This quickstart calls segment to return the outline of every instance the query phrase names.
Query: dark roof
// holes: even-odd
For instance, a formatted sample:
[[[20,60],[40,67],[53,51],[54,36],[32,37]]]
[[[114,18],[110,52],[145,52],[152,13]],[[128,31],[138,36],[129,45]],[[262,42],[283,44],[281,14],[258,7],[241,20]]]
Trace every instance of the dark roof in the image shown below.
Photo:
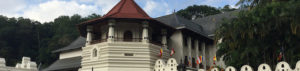
[[[226,12],[219,14],[214,15],[201,18],[199,18],[192,21],[196,23],[197,23],[203,27],[204,32],[208,34],[209,35],[215,34],[214,33],[216,29],[219,25],[220,24],[222,23],[224,19],[230,20],[231,19],[236,17],[235,13],[239,12],[241,10],[234,10],[236,11]]]
[[[79,37],[69,45],[60,49],[53,51],[53,53],[65,51],[70,50],[78,49],[84,46],[85,46],[86,38],[82,37]]]
[[[80,68],[81,66],[81,61],[82,57],[74,57],[72,58],[60,59],[56,61],[47,68],[41,71],[51,71],[58,70],[67,69]]]
[[[200,25],[184,18],[178,15],[174,14],[169,14],[171,15],[168,15],[156,18],[155,19],[164,23],[174,28],[179,29],[187,29],[196,33],[203,36],[208,38],[208,35],[203,31],[203,27]]]

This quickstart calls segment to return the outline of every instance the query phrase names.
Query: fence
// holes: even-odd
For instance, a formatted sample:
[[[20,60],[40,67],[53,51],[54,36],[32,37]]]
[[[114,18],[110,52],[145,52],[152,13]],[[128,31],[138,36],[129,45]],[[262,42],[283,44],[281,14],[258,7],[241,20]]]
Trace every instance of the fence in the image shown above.
[[[178,63],[177,65],[176,60],[177,59],[171,58],[167,61],[166,65],[165,62],[161,59],[157,60],[155,64],[154,70],[157,71],[178,71],[177,68]],[[300,71],[300,61],[297,62],[295,67],[293,70],[288,63],[283,61],[284,62],[279,62],[276,66],[275,71]],[[267,64],[262,64],[258,66],[257,70],[260,71],[272,71],[271,67]],[[254,70],[251,66],[247,65],[243,65],[245,66],[242,66],[240,71],[254,71]],[[227,66],[227,68],[225,68],[225,71],[237,71],[236,68],[235,68],[231,66]],[[210,70],[212,71],[221,71],[217,68],[213,68],[213,69]],[[198,69],[198,71],[206,71],[203,69]]]

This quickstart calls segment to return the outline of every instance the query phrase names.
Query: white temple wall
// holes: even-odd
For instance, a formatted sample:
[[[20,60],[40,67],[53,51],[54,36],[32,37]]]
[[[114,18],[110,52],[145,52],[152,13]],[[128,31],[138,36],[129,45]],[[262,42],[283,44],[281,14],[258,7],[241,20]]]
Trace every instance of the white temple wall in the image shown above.
[[[83,51],[79,49],[77,50],[69,51],[60,53],[59,59],[62,59],[76,57],[81,56],[82,52]]]
[[[82,65],[81,71],[91,71],[92,67],[94,70],[95,71],[127,71],[152,71],[153,68],[156,60],[160,58],[158,55],[159,54],[160,46],[154,45],[149,43],[135,42],[116,42],[110,43],[105,42],[96,44],[93,45],[89,45],[85,47],[81,48],[83,49],[82,55],[83,59],[82,58],[81,67]],[[164,57],[161,59],[168,59],[170,55],[170,51],[165,49],[162,57]],[[94,50],[96,47],[98,55],[99,56],[93,57],[91,56],[93,48]]]
[[[0,58],[0,71],[38,71],[37,68],[37,66],[35,62],[30,61],[30,58],[28,57],[24,57],[23,56],[22,61],[21,63],[16,63],[18,64],[14,67],[6,66],[6,62],[4,58]]]

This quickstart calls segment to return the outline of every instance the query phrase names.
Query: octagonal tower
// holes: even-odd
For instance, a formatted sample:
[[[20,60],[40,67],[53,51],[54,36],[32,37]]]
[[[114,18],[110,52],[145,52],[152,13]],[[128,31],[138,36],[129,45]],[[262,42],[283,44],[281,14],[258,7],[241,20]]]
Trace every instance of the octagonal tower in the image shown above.
[[[172,28],[165,24],[155,20],[150,17],[132,0],[122,0],[105,15],[103,17],[87,21],[77,25],[80,32],[80,35],[87,38],[85,47],[82,48],[82,60],[81,65],[82,67],[80,71],[136,71],[152,71],[154,67],[153,67],[156,60],[162,57],[162,59],[168,59],[170,51],[167,46],[167,39],[171,36],[167,33],[172,33],[175,29]],[[162,56],[159,55],[161,48],[163,52]]]

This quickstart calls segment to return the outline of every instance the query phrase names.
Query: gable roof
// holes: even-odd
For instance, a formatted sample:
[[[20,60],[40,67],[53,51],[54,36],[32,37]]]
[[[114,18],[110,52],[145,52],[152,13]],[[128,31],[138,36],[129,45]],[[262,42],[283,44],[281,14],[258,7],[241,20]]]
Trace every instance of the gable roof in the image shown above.
[[[229,20],[233,18],[238,17],[234,14],[237,13],[241,10],[236,10],[234,11],[226,12],[219,14],[214,15],[201,18],[196,18],[198,19],[192,20],[192,21],[202,26],[203,26],[203,31],[209,35],[213,35],[216,30],[216,28],[220,26],[219,23],[220,25],[223,21],[224,20]]]
[[[174,28],[179,29],[187,29],[194,32],[207,38],[208,38],[207,34],[204,32],[203,31],[203,27],[200,25],[184,18],[178,15],[173,13],[173,14],[168,15],[156,18],[155,19],[164,23]]]
[[[85,46],[86,38],[82,37],[79,37],[69,45],[60,49],[59,49],[52,52],[55,53],[69,50],[80,49],[80,48]]]

